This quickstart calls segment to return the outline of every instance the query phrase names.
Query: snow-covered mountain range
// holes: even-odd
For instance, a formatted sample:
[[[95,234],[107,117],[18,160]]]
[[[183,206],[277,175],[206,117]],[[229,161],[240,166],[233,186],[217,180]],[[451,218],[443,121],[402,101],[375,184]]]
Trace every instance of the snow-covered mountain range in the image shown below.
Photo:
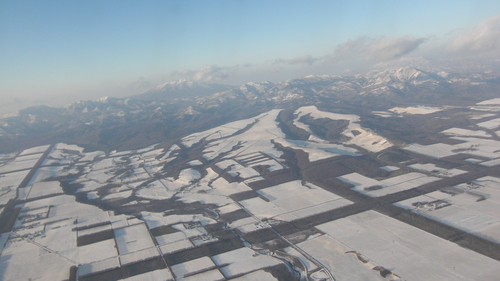
[[[492,72],[488,73],[482,72],[474,73],[430,72],[409,66],[350,76],[313,75],[276,83],[268,82],[255,83],[251,82],[237,87],[181,80],[165,83],[142,94],[126,98],[117,98],[107,97],[96,100],[79,101],[62,108],[52,108],[44,106],[31,107],[0,118],[0,147],[5,151],[17,150],[21,148],[48,143],[65,141],[104,149],[109,148],[132,147],[139,144],[151,143],[170,138],[174,139],[186,133],[219,125],[223,123],[253,116],[274,108],[283,108],[319,104],[330,106],[346,106],[355,111],[366,110],[386,110],[396,106],[407,105],[472,104],[485,99],[497,97],[500,89],[500,76]]]

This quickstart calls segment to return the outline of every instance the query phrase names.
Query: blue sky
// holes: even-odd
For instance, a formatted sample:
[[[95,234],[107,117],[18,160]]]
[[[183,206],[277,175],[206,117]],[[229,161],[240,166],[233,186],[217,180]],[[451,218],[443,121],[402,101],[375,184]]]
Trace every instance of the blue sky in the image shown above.
[[[0,107],[14,108],[21,105],[42,103],[60,105],[80,99],[136,94],[167,81],[180,78],[231,84],[266,80],[275,81],[310,74],[338,74],[350,67],[350,60],[376,63],[378,58],[389,60],[412,54],[420,54],[433,46],[443,47],[474,26],[500,14],[500,1],[401,1],[170,1],[22,1],[0,1]],[[498,32],[499,20],[495,20],[488,32]],[[389,45],[392,49],[380,55],[381,49]]]

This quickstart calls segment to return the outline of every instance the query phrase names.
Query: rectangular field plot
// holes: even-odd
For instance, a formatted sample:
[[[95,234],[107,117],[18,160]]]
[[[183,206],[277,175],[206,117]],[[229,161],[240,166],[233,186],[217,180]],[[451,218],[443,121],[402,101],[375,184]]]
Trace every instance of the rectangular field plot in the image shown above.
[[[260,194],[267,200],[257,197],[241,201],[240,202],[246,209],[259,218],[273,218],[288,221],[309,216],[331,210],[351,204],[352,202],[320,188],[312,184],[308,183],[302,185],[301,181],[296,180],[256,191]]]
[[[89,263],[114,257],[118,255],[116,248],[116,245],[113,239],[109,239],[103,241],[79,247],[73,247],[63,251],[58,251],[61,255],[82,264]]]
[[[486,121],[479,123],[475,124],[478,126],[488,129],[494,129],[499,127],[500,125],[500,118],[496,118],[498,119],[494,119]]]
[[[192,275],[190,275],[187,277],[182,278],[178,278],[175,280],[184,281],[221,281],[226,279],[224,277],[217,268],[212,270],[204,271],[204,272]]]
[[[22,182],[29,172],[29,169],[24,171],[14,172],[0,175],[0,204],[6,204],[10,199],[14,199],[16,197],[16,193],[17,189],[21,182]],[[24,197],[25,193],[20,191],[19,197]],[[23,199],[25,198],[20,198]]]
[[[156,247],[153,247],[127,254],[119,256],[120,263],[122,266],[136,262],[141,261],[155,257],[159,256],[160,254],[157,248]]]
[[[373,197],[378,197],[414,188],[424,184],[440,180],[440,178],[428,176],[420,173],[413,172],[382,180],[380,181],[366,177],[357,173],[347,174],[337,178],[344,182],[354,185],[355,190]]]
[[[421,214],[433,219],[483,237],[492,241],[500,243],[500,178],[490,177],[483,177],[475,181],[471,184],[461,184],[455,187],[453,194],[437,191],[424,195],[412,198],[396,203],[397,205]]]
[[[38,182],[33,184],[29,193],[28,198],[29,199],[45,196],[55,194],[62,194],[63,190],[58,181],[49,181],[47,182]]]
[[[500,152],[498,149],[500,142],[496,140],[472,137],[460,137],[450,137],[450,139],[461,141],[461,143],[452,145],[441,143],[426,145],[422,145],[415,143],[411,144],[403,149],[416,153],[424,155],[434,158],[442,158],[462,153],[491,159],[500,157]]]
[[[500,158],[496,158],[498,159],[492,159],[494,160],[487,161],[480,163],[481,165],[491,167],[495,166],[500,165]]]
[[[213,261],[208,257],[202,257],[197,259],[186,262],[171,266],[172,271],[177,279],[186,277],[190,275],[195,275],[193,274],[204,272],[202,271],[207,271],[216,267]]]
[[[115,233],[115,237],[119,253],[121,255],[152,247],[154,247],[154,244],[152,240],[148,230],[145,224],[138,224],[129,226],[113,230]]]
[[[168,268],[164,269],[161,269],[134,276],[126,278],[120,280],[127,281],[141,281],[145,280],[152,281],[173,281],[174,279],[172,275],[172,274]]]
[[[168,254],[187,249],[193,248],[194,246],[191,242],[190,240],[186,239],[184,240],[182,240],[168,244],[167,244],[160,246],[160,248],[163,254]]]
[[[263,270],[258,270],[260,271],[255,271],[251,273],[247,274],[243,276],[232,279],[230,280],[235,281],[246,281],[265,280],[278,280],[272,276],[272,274]]]
[[[462,136],[481,137],[491,138],[491,135],[481,130],[476,131],[459,128],[453,128],[440,132],[447,135]]]
[[[270,256],[258,254],[249,248],[244,247],[218,255],[212,257],[212,260],[220,267],[220,271],[223,273],[226,278],[228,278],[242,274],[248,273],[256,270],[265,268],[280,264],[280,261]]]
[[[43,153],[51,146],[49,145],[42,145],[44,146],[40,146],[31,148],[24,150],[21,154],[20,152],[20,156],[26,155],[30,154]]]
[[[88,275],[93,274],[111,269],[120,267],[119,266],[119,262],[118,257],[115,257],[111,258],[92,263],[86,264],[79,266],[77,273],[77,277],[82,277]]]
[[[41,157],[43,154],[41,153],[39,154],[34,154],[16,157],[14,160],[8,162],[1,166],[0,167],[0,173],[4,173],[16,171],[20,170],[31,169],[37,162]]]
[[[399,221],[373,211],[369,211],[326,223],[318,226],[317,228],[344,245],[367,258],[369,261],[389,269],[394,273],[406,280],[495,280],[500,272],[500,262],[463,248],[449,241],[445,240]]]
[[[438,176],[451,177],[455,176],[466,173],[468,172],[458,169],[447,169],[441,168],[432,163],[420,164],[417,164],[419,163],[408,166],[408,167],[419,170],[430,172]]]
[[[358,259],[355,253],[347,253],[354,250],[328,235],[321,235],[321,236],[313,238],[297,244],[298,247],[309,254],[324,265],[329,270],[336,280],[363,281],[367,280],[382,281],[390,280],[382,277],[378,271],[371,270],[372,268],[378,265],[372,261],[365,264]],[[287,248],[287,252],[302,260],[306,260],[303,263],[305,264],[310,272],[318,269],[318,267],[308,260],[295,250],[288,250],[292,248]]]

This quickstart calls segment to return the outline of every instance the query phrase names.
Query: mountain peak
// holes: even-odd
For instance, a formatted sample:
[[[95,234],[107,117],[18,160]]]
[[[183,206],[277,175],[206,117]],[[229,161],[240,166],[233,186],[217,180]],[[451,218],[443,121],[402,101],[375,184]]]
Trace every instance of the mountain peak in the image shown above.
[[[420,80],[418,79],[425,77],[423,76],[427,76],[425,73],[418,69],[411,66],[406,66],[398,69],[394,72],[393,76],[395,76],[398,80],[402,81],[415,80]]]
[[[130,98],[138,100],[145,100],[149,101],[156,100],[172,100],[176,98],[190,98],[214,94],[215,93],[225,91],[233,87],[232,86],[217,84],[193,81],[182,79],[178,79],[180,80],[175,80],[164,83],[156,87],[152,88],[141,94],[131,96]]]

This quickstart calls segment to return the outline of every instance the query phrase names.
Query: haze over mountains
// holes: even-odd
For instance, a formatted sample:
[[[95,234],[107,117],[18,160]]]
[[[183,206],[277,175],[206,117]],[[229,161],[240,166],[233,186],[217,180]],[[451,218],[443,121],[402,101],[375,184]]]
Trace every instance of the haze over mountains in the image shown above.
[[[404,67],[381,65],[367,73],[352,75],[312,75],[280,82],[251,82],[235,86],[179,80],[165,83],[140,94],[124,98],[106,97],[75,102],[61,108],[42,106],[31,107],[0,117],[0,279],[13,280],[25,279],[98,281],[139,280],[288,280],[360,280],[493,280],[500,272],[500,169],[500,74],[493,65],[468,69],[437,65],[425,60],[413,60]],[[30,270],[20,270],[18,264],[30,263]]]
[[[497,96],[500,78],[495,70],[476,72],[472,71],[448,72],[443,70],[432,72],[409,66],[382,70],[374,70],[368,73],[349,76],[312,75],[297,79],[290,79],[279,83],[265,82],[257,83],[251,82],[238,86],[232,86],[180,80],[165,83],[149,90],[144,93],[126,98],[107,97],[96,100],[79,101],[60,108],[52,108],[44,106],[32,107],[2,116],[0,131],[0,147],[6,152],[31,146],[54,142],[70,142],[101,149],[126,149],[157,142],[166,139],[175,139],[185,133],[254,115],[273,108],[282,108],[295,105],[326,103],[337,103],[352,107],[357,111],[368,110],[382,110],[401,105],[437,105],[446,103],[459,105]]]

